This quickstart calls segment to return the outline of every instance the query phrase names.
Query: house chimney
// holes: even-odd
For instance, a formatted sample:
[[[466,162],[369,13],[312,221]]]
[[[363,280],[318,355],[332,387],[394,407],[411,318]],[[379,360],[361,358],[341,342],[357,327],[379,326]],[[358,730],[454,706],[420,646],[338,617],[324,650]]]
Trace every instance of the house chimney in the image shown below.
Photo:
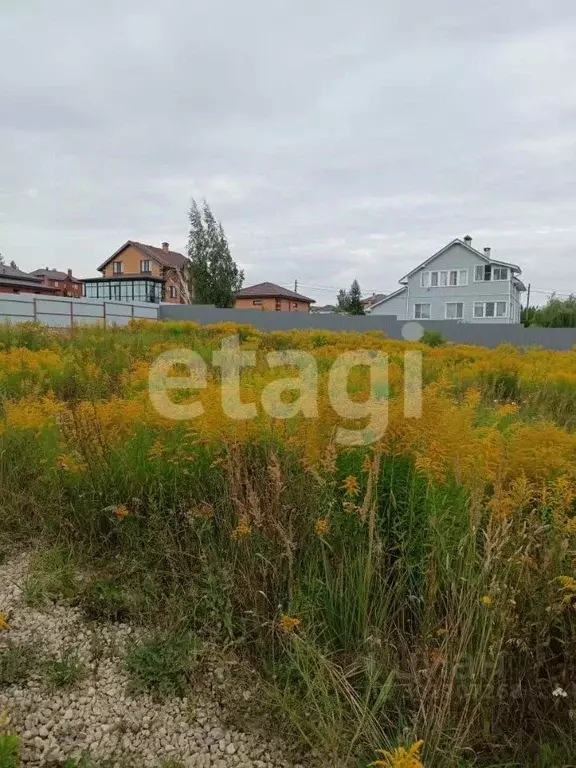
[[[70,269],[68,269],[67,272],[69,278],[72,278],[72,270]]]
[[[484,254],[489,260],[491,256],[491,248],[489,247],[485,247],[484,250]]]
[[[164,242],[163,241],[162,246],[163,251],[168,252],[169,250],[169,244],[168,242]]]
[[[472,243],[472,239],[470,235],[466,235],[464,238],[464,243],[468,246],[470,247]]]

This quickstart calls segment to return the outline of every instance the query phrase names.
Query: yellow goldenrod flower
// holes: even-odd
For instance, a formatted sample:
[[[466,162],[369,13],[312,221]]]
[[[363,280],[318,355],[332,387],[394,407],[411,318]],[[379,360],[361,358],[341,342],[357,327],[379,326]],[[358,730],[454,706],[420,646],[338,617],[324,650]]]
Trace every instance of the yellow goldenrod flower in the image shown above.
[[[492,605],[493,601],[492,597],[488,594],[486,594],[481,598],[481,602],[484,606],[488,607]]]
[[[214,511],[213,506],[205,502],[202,502],[197,506],[188,510],[187,515],[189,519],[199,518],[210,519],[214,516]]]
[[[129,514],[128,508],[124,505],[117,505],[113,510],[113,514],[118,520],[122,520],[126,518]]]
[[[370,766],[376,766],[379,768],[424,768],[423,764],[420,759],[420,751],[424,743],[421,739],[408,748],[402,747],[397,747],[394,751],[380,750],[375,750],[382,758],[370,764]]]
[[[439,665],[444,663],[445,659],[443,655],[440,650],[434,648],[430,654],[430,663],[434,665]]]
[[[237,539],[245,537],[251,534],[251,527],[249,522],[246,517],[241,517],[236,527],[232,532],[232,538]]]
[[[4,613],[0,612],[0,631],[7,631],[11,628]]]
[[[328,517],[323,517],[316,520],[315,525],[315,532],[317,536],[322,537],[327,536],[330,532],[330,523]]]
[[[561,576],[557,579],[560,583],[562,589],[568,591],[572,592],[576,592],[576,579],[572,577],[568,576]]]
[[[374,466],[373,458],[368,454],[366,454],[363,459],[363,463],[362,470],[365,473],[370,473],[372,470]]]
[[[150,449],[148,453],[148,458],[157,458],[162,456],[164,452],[164,445],[161,440],[156,440]]]
[[[561,590],[565,593],[563,597],[563,603],[571,604],[576,597],[576,579],[572,577],[568,576],[561,576],[556,579],[560,582]]]
[[[356,477],[351,475],[344,480],[343,486],[348,496],[354,496],[358,495],[359,491],[359,485],[358,481]]]
[[[60,455],[57,460],[57,466],[61,469],[65,471],[73,473],[77,473],[82,472],[85,468],[84,464],[79,460],[73,456],[64,455]]]
[[[293,631],[299,627],[301,623],[300,619],[296,617],[291,617],[286,615],[282,615],[279,621],[279,628],[283,631],[288,633]]]

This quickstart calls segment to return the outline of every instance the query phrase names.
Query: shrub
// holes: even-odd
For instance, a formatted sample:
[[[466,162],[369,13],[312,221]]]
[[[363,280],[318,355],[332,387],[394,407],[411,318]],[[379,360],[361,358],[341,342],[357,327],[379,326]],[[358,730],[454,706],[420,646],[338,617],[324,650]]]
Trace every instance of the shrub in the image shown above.
[[[446,342],[440,331],[434,330],[425,330],[421,338],[421,342],[431,347],[438,347],[444,345]]]

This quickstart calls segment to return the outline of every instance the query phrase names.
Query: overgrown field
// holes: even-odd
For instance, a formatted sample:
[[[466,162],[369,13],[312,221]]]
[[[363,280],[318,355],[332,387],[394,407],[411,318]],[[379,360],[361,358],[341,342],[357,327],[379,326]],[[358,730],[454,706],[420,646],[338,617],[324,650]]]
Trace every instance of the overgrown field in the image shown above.
[[[0,328],[0,535],[4,548],[40,541],[63,552],[84,575],[67,596],[82,605],[90,617],[143,623],[174,638],[190,637],[231,647],[258,667],[270,693],[267,704],[286,737],[306,741],[326,757],[317,764],[364,767],[378,758],[384,766],[572,766],[576,760],[576,354],[502,347],[493,351],[469,346],[429,346],[387,340],[378,333],[260,332],[246,326],[156,323],[120,330],[78,329],[71,335],[26,325]],[[313,353],[319,364],[319,418],[270,419],[261,408],[253,420],[233,421],[221,409],[218,367],[210,370],[206,389],[174,393],[175,401],[200,400],[205,412],[191,421],[171,421],[159,415],[149,402],[148,366],[161,352],[187,346],[207,359],[231,333],[240,335],[242,348],[257,352],[257,364],[242,374],[243,401],[259,403],[263,387],[295,370],[268,367],[265,352],[298,348]],[[334,443],[335,428],[346,425],[327,398],[329,369],[340,353],[358,348],[389,353],[389,420],[385,435],[373,445],[347,448]],[[423,351],[422,418],[404,418],[404,351]],[[349,378],[353,398],[361,402],[368,394],[367,372],[356,369]]]

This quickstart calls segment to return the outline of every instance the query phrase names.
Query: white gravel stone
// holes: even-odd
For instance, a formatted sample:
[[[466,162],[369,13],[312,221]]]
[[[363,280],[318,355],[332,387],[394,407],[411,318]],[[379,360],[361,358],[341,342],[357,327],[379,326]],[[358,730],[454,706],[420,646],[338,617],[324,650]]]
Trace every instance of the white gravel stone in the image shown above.
[[[52,762],[80,756],[88,749],[95,760],[109,760],[126,768],[158,768],[166,758],[179,761],[187,768],[255,768],[266,765],[275,768],[299,768],[284,757],[287,752],[285,745],[253,733],[230,732],[225,725],[227,715],[231,714],[206,687],[197,686],[186,699],[170,698],[156,703],[149,695],[131,695],[121,660],[127,646],[141,634],[141,630],[118,624],[87,626],[80,612],[70,605],[51,602],[41,609],[23,603],[23,588],[27,571],[27,555],[19,555],[0,565],[0,611],[8,616],[10,628],[9,632],[0,632],[0,650],[9,643],[15,645],[32,644],[40,655],[60,656],[65,649],[74,649],[87,672],[86,677],[75,685],[73,690],[51,690],[40,677],[23,684],[0,689],[0,712],[6,711],[10,717],[11,727],[22,738],[22,767],[39,768]],[[212,691],[221,697],[229,682],[229,670],[220,660],[211,669]],[[246,702],[252,698],[253,692],[244,690],[237,695]],[[93,659],[93,648],[98,648],[98,659]]]

